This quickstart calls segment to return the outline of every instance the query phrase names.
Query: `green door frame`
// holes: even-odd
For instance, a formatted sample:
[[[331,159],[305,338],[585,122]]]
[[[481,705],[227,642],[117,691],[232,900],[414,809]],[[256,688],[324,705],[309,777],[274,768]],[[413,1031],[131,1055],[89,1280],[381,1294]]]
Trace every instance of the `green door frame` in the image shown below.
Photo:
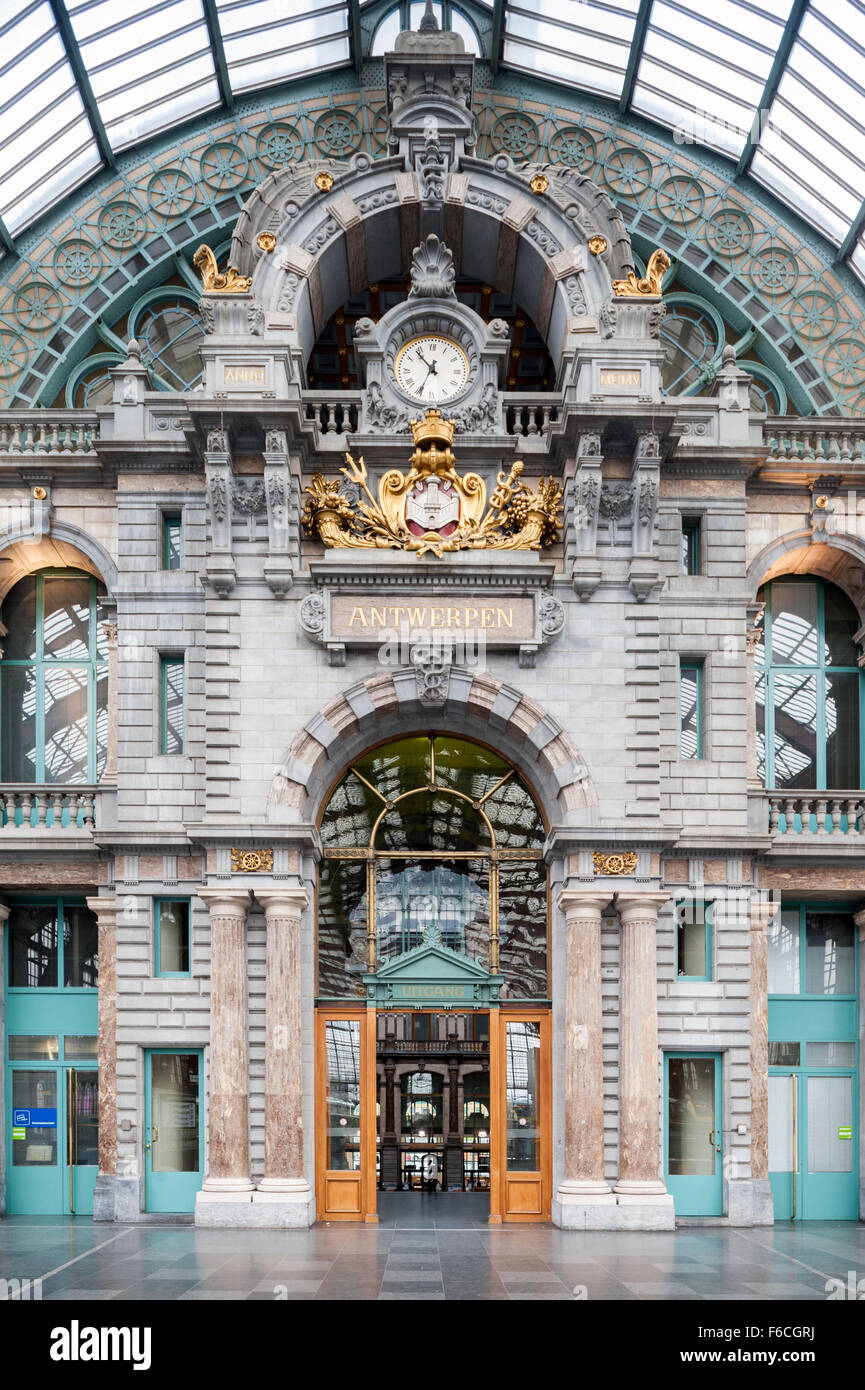
[[[722,1055],[719,1051],[689,1049],[664,1051],[664,1123],[663,1127],[664,1147],[664,1172],[667,1189],[673,1197],[677,1216],[710,1216],[721,1215],[723,1211],[723,1117]],[[669,1136],[670,1122],[669,1081],[670,1059],[710,1059],[714,1064],[714,1122],[706,1131],[706,1150],[713,1153],[714,1169],[713,1174],[691,1176],[669,1175]],[[710,1129],[713,1136],[710,1150]]]
[[[151,1048],[145,1050],[145,1210],[149,1212],[185,1213],[194,1211],[195,1196],[201,1188],[203,1179],[204,1133],[202,1094],[203,1078],[203,1049],[191,1047]],[[199,1167],[194,1171],[159,1172],[153,1170],[152,1159],[153,1126],[152,1105],[152,1072],[151,1059],[157,1055],[195,1056],[198,1061],[197,1086]]]

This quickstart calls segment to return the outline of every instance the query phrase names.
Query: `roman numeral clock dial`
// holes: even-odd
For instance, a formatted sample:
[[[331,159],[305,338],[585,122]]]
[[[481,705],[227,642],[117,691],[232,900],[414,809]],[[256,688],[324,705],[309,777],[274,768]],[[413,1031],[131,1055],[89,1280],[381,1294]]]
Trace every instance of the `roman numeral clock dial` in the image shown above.
[[[397,383],[404,393],[419,403],[435,404],[447,401],[460,393],[468,381],[469,367],[467,356],[459,346],[449,339],[434,334],[413,339],[404,345],[397,355],[394,367]]]

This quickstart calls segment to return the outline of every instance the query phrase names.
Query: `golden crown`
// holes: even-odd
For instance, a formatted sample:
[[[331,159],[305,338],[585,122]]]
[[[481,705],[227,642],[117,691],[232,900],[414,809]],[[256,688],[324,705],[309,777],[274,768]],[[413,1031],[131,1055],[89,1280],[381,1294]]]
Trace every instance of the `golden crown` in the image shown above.
[[[415,444],[420,445],[436,443],[452,444],[455,426],[455,420],[444,420],[439,411],[434,409],[426,410],[425,419],[421,421],[411,421],[411,427]]]

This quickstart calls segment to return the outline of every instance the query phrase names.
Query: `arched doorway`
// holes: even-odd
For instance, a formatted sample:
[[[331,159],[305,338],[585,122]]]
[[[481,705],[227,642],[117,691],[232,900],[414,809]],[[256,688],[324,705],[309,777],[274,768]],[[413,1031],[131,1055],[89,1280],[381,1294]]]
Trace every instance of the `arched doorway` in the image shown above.
[[[445,733],[423,733],[382,744],[356,758],[327,797],[320,821],[323,856],[319,871],[317,914],[317,1199],[320,1218],[376,1220],[376,1191],[489,1193],[489,1219],[542,1220],[549,1212],[549,1008],[547,875],[542,853],[547,830],[534,795],[513,765],[490,747]],[[485,1071],[487,1125],[476,1124],[478,1081],[465,1093],[465,1079]]]

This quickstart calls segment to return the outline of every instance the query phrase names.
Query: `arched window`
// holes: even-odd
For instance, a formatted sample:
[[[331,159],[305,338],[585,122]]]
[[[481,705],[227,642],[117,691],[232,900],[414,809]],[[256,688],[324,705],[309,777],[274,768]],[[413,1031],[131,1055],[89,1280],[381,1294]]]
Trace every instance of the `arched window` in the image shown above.
[[[185,294],[179,293],[148,304],[129,324],[133,334],[142,345],[144,359],[151,367],[156,385],[174,391],[192,390],[201,382],[202,370],[199,349],[203,336],[202,322],[195,306],[189,302]]]
[[[2,606],[2,620],[6,630],[0,667],[0,780],[6,783],[98,783],[104,771],[108,713],[108,656],[101,596],[102,587],[94,577],[71,569],[45,570],[23,579],[11,589]]]
[[[758,768],[769,789],[857,790],[862,784],[860,721],[862,676],[857,663],[860,652],[854,637],[860,626],[855,606],[838,588],[820,579],[785,577],[766,584],[759,595],[764,601],[762,631],[756,653],[756,681]]]
[[[334,1000],[364,995],[363,976],[395,957],[424,944],[441,944],[504,976],[504,992],[511,998],[548,998],[546,871],[542,856],[545,828],[533,797],[513,767],[493,750],[447,735],[410,737],[378,747],[359,758],[333,791],[323,814],[320,829],[324,855],[320,868],[318,904],[318,994]]]

